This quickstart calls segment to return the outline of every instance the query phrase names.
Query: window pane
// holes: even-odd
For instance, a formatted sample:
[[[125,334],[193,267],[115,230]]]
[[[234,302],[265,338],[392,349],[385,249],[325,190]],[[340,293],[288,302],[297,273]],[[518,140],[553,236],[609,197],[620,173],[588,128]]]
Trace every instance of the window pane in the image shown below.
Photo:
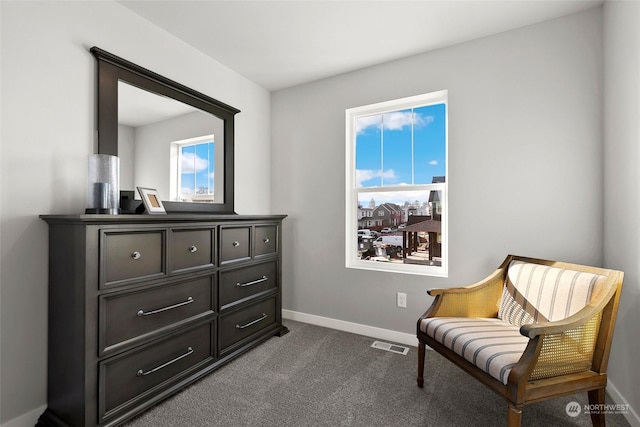
[[[412,184],[412,115],[411,110],[405,110],[383,114],[383,165],[384,169],[383,180],[383,185],[389,185]]]
[[[180,187],[180,200],[205,202],[213,199],[210,196],[214,194],[214,142],[199,143],[201,144],[184,145],[180,147]]]
[[[443,195],[441,190],[414,190],[410,191],[376,192],[358,193],[358,218],[357,259],[375,262],[385,262],[403,264],[442,265],[442,235]]]
[[[347,139],[346,197],[347,201],[346,267],[412,274],[426,274],[446,277],[448,273],[446,218],[448,210],[440,203],[447,199],[447,90],[346,109]]]
[[[195,194],[204,195],[210,194],[213,189],[209,187],[209,176],[213,169],[212,165],[213,155],[208,143],[204,143],[195,145],[196,160],[195,158],[196,165],[195,168],[196,183]]]
[[[367,116],[359,117],[355,120],[356,141],[355,144],[356,187],[372,187],[382,185],[382,145],[381,134],[382,115]]]
[[[194,172],[195,168],[195,146],[191,145],[192,146],[181,146],[181,185],[180,194],[182,199],[187,196],[194,194],[195,188],[195,176]]]
[[[207,143],[209,156],[208,180],[209,190],[209,194],[214,194],[215,185],[214,184],[215,172],[214,174],[215,164],[215,156],[214,143],[212,142]]]
[[[445,104],[437,104],[414,109],[415,122],[414,129],[414,174],[415,184],[428,184],[434,182],[433,177],[442,177],[446,176],[445,164],[446,134],[446,108]]]

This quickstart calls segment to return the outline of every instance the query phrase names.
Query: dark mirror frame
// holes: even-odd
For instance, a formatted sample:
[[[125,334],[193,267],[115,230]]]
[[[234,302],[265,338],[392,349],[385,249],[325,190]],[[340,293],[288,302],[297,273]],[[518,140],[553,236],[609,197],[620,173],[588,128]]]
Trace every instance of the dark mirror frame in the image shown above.
[[[224,124],[224,203],[200,203],[163,201],[165,210],[170,213],[234,214],[234,117],[240,110],[219,101],[167,78],[96,47],[92,47],[90,51],[98,61],[98,114],[97,118],[98,136],[97,154],[118,155],[118,82],[122,81],[142,89],[171,98],[207,112],[223,120]]]

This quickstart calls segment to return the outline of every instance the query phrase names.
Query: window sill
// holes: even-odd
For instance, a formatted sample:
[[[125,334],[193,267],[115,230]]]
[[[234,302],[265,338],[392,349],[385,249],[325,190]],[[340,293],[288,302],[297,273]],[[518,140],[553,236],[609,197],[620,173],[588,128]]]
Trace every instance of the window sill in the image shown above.
[[[345,267],[347,268],[392,273],[396,273],[416,275],[435,277],[448,277],[447,265],[442,266],[415,264],[394,263],[385,261],[357,260],[347,261]]]

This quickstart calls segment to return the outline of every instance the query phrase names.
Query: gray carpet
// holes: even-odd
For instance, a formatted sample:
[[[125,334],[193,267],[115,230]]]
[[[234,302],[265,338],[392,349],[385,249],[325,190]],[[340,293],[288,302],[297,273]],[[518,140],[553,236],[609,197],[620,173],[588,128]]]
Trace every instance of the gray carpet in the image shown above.
[[[416,387],[417,349],[412,347],[406,356],[370,347],[374,339],[293,321],[285,321],[291,332],[285,336],[273,338],[128,423],[126,427],[201,426],[500,426],[506,426],[506,402],[435,352],[427,351],[424,389]],[[586,405],[586,392],[528,406],[523,411],[523,426],[591,426],[590,417],[583,413],[573,418],[566,415],[565,406],[572,401]],[[612,427],[630,426],[622,414],[609,414],[606,423]]]

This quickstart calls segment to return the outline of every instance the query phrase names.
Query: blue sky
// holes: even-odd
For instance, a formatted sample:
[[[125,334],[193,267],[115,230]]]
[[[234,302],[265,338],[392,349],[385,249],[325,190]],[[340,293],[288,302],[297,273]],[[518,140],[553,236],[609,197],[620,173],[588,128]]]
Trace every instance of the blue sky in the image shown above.
[[[411,109],[363,117],[356,119],[356,187],[371,187],[430,184],[434,176],[446,176],[446,104],[436,104],[413,109],[413,116]],[[375,199],[377,204],[385,202],[392,202],[400,204],[428,198],[429,192],[382,192],[372,193],[360,193],[358,199],[366,206],[371,198]],[[412,144],[412,120],[413,122],[413,147]]]
[[[357,134],[356,139],[356,187],[373,187],[385,185],[422,184],[430,184],[434,176],[445,176],[445,152],[446,108],[445,104],[437,104],[414,109],[413,144],[413,155],[412,144],[411,109],[360,118],[356,119]]]
[[[181,147],[181,185],[183,194],[194,194],[196,190],[201,187],[208,188],[213,192],[214,186],[214,142],[192,145],[186,145]]]

